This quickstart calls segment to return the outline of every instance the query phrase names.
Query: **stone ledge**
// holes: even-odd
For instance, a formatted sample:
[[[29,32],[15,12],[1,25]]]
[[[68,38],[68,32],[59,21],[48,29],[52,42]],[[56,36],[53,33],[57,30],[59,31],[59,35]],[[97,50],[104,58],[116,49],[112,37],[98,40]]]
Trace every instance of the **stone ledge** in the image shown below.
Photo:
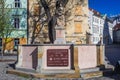
[[[101,71],[97,71],[93,72],[90,72],[81,74],[81,77],[85,79],[96,77],[100,77],[103,76],[103,72]]]
[[[16,70],[14,70],[10,69],[12,70],[7,70],[6,73],[8,74],[12,74],[24,77],[28,78],[28,77],[32,76],[32,74],[27,72],[20,71]]]
[[[63,70],[59,70],[55,69],[57,70],[42,70],[41,73],[44,74],[66,74],[64,73],[68,74],[66,73],[70,74],[74,74],[76,72],[73,70],[69,70],[67,69]]]
[[[0,59],[0,62],[15,62],[17,60],[11,59]]]
[[[39,78],[37,79],[42,78],[80,78],[80,75],[75,73],[70,73],[72,74],[68,73],[67,74],[63,73],[61,74],[57,74],[51,75],[52,74],[47,75],[43,74],[35,73],[26,72],[17,70],[10,69],[12,70],[7,70],[6,72],[7,74],[11,74],[20,76],[28,78]]]
[[[34,69],[28,69],[24,68],[20,67],[22,68],[16,67],[15,69],[18,71],[30,72],[31,73],[36,73],[36,70]]]
[[[79,77],[86,79],[95,77],[99,77],[103,76],[103,72],[102,71],[98,71],[85,73],[84,74],[82,73],[83,74],[77,73],[68,73],[54,74],[46,74],[34,73],[26,72],[18,70],[15,70],[11,69],[10,71],[10,69],[6,71],[7,74],[11,74],[16,75],[23,77],[30,78],[39,78],[37,79],[42,78],[81,78]]]
[[[100,68],[98,67],[94,67],[96,68],[90,68],[84,69],[80,69],[80,72],[84,74],[85,73],[93,72],[100,71]]]

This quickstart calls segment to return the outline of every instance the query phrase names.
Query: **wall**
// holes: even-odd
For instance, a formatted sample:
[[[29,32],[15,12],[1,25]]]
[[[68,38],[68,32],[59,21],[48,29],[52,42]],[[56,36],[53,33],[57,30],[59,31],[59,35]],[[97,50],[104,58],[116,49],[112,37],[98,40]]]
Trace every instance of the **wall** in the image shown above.
[[[16,0],[6,0],[6,5],[8,5],[8,8],[15,8],[14,5],[14,1]],[[27,0],[19,0],[21,1],[21,5],[22,7],[20,8],[27,8],[26,4],[27,6]]]
[[[115,44],[119,44],[120,42],[120,30],[114,30],[113,33],[113,41]]]
[[[15,8],[14,5],[15,5],[14,0],[6,0],[6,2],[5,2],[8,9],[10,9],[11,20],[11,24],[12,24],[14,28],[14,19],[15,17],[19,17],[20,20],[19,29],[16,29],[12,31],[11,35],[8,36],[14,38],[27,37],[27,0],[21,0],[23,1],[20,0],[20,8]]]
[[[6,46],[4,46],[5,48],[5,52],[8,52],[13,51],[16,46],[15,45],[14,38],[7,38],[5,39],[5,38],[1,40],[3,40],[2,44]],[[25,38],[19,38],[19,44],[22,45],[27,43],[27,39]]]
[[[76,70],[76,67],[79,67],[79,70],[82,69],[94,68],[101,65],[104,65],[104,47],[103,45],[99,46],[98,44],[98,46],[94,45],[53,45],[49,44],[51,45],[20,45],[19,48],[18,63],[16,65],[17,68],[21,68],[25,69],[23,68],[31,69],[41,72],[43,70],[65,70],[63,69],[71,70],[75,68]],[[62,49],[60,50],[65,49],[69,50],[68,51],[69,56],[68,59],[68,64],[70,65],[66,66],[62,66],[64,67],[56,66],[58,67],[54,66],[47,66],[47,54],[49,53],[46,51],[51,49]],[[37,67],[32,67],[35,65]],[[26,59],[27,56],[27,61]],[[58,54],[57,52],[56,54]]]
[[[78,48],[78,58],[79,56],[78,60],[78,64],[80,69],[92,68],[97,66],[97,50],[96,46],[77,46]]]
[[[37,59],[38,57],[37,56],[38,50],[36,46],[26,46],[28,47],[24,46],[23,47],[19,47],[18,49],[19,51],[19,57],[18,55],[19,63],[17,65],[22,67],[26,69],[36,69],[37,67]]]
[[[89,23],[91,38],[91,44],[99,44],[100,42],[100,37],[104,36],[103,35],[104,25],[105,21],[104,16],[101,16],[103,15],[98,12],[92,9],[89,9]]]
[[[5,4],[6,6],[6,8],[4,9],[9,10],[10,17],[10,21],[11,23],[9,24],[13,25],[10,27],[14,27],[14,18],[17,17],[19,18],[19,29],[15,28],[14,28],[8,36],[8,37],[6,38],[11,39],[13,40],[9,42],[7,42],[6,46],[6,50],[12,50],[10,51],[14,50],[15,45],[14,44],[14,38],[19,38],[20,42],[20,44],[27,44],[27,0],[20,0],[20,8],[15,8],[15,2],[14,1],[16,0],[6,0]],[[26,40],[21,40],[24,38]],[[3,40],[4,42],[4,39]]]
[[[11,38],[6,38],[8,39],[3,39],[3,44],[5,48],[5,50],[9,50],[9,51],[14,48],[14,40]]]
[[[86,37],[87,33],[86,35],[87,31],[89,34],[88,19],[88,0],[84,0],[86,1],[83,1],[83,4],[81,0],[81,2],[77,2],[77,1],[72,3],[72,4],[76,3],[75,4],[70,12],[71,12],[72,15],[71,15],[69,20],[71,21],[66,22],[66,39],[67,43],[81,44],[85,44],[88,42],[86,41],[87,35]],[[72,5],[67,5],[70,6]],[[71,20],[72,19],[74,20]]]
[[[87,33],[86,35],[87,31],[89,34],[88,19],[88,0],[83,1],[82,5],[81,2],[77,2],[80,4],[75,3],[78,1],[76,0],[68,0],[68,3],[65,8],[66,12],[66,14],[70,15],[69,16],[65,16],[66,22],[65,24],[67,24],[63,27],[65,27],[65,36],[67,44],[71,43],[78,44],[84,44],[88,43],[86,41],[87,36],[86,38]],[[33,25],[35,21],[32,19],[34,19],[34,15],[34,11],[37,11],[35,7],[34,9],[34,5],[38,5],[38,4],[36,0],[32,1],[34,0],[28,0],[28,9],[29,13],[27,13],[32,15],[28,18],[29,34],[28,40],[29,44],[31,43],[32,39],[34,39],[32,36],[33,36],[34,29]],[[37,36],[35,38],[34,44],[37,43],[49,43],[48,30],[48,29],[47,22],[43,28],[40,27],[42,26],[38,26],[43,30],[39,33],[41,34],[37,34],[35,33]],[[54,6],[53,9],[51,7],[50,9],[54,11]],[[38,16],[39,15],[35,15],[37,18]],[[55,3],[51,4],[51,5],[55,5],[53,4]],[[44,19],[46,18],[43,18],[40,20]],[[37,23],[39,24],[38,21]],[[54,0],[53,1],[54,3]]]

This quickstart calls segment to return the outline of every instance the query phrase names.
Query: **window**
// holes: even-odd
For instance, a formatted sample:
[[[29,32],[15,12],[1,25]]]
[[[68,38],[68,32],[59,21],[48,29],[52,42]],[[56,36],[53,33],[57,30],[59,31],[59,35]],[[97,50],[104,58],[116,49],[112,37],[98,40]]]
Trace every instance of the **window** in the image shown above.
[[[93,42],[95,42],[95,37],[93,37]]]
[[[95,25],[93,25],[93,33],[99,33],[99,27]]]
[[[93,16],[93,22],[95,22],[95,18]]]
[[[20,6],[20,0],[15,0],[15,8],[19,8]]]
[[[103,30],[104,29],[100,28],[100,34],[103,34]],[[102,27],[102,26],[101,25],[101,27]]]
[[[101,20],[99,22],[101,25]]]
[[[81,24],[80,22],[75,22],[75,33],[82,33],[82,29]]]
[[[103,19],[102,21],[101,19],[100,24],[102,24],[103,26],[104,23]]]
[[[19,29],[19,18],[14,18],[14,27]]]
[[[99,19],[96,19],[96,22],[99,23]]]
[[[20,39],[16,38],[14,40],[14,44],[16,47],[19,43],[19,40]]]
[[[99,37],[96,37],[96,41],[98,42],[99,41]]]

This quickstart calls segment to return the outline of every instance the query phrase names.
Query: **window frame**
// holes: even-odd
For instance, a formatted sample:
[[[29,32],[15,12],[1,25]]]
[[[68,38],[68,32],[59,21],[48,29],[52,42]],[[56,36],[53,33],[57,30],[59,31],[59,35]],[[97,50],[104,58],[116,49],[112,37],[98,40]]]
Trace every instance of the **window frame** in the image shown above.
[[[14,28],[19,29],[20,25],[20,21],[19,17],[15,17],[14,20]]]
[[[14,41],[14,46],[15,46],[19,45],[20,41],[19,42],[19,38],[15,38]]]
[[[20,0],[14,0],[14,7],[16,8],[20,8],[21,7]]]

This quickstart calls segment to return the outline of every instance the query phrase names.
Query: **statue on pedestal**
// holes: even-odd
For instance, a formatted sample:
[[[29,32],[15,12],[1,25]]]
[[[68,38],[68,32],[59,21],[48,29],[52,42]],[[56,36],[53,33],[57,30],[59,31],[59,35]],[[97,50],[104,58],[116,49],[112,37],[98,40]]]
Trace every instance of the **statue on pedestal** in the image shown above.
[[[50,42],[54,43],[54,42],[56,38],[56,34],[57,36],[55,28],[61,28],[59,27],[64,28],[65,22],[64,11],[65,13],[64,8],[63,1],[61,0],[57,0],[56,3],[55,7],[56,6],[55,14],[52,16],[51,21],[50,21],[48,26],[49,30],[49,36]]]
[[[55,14],[57,21],[56,22],[56,26],[59,27],[59,26],[64,27],[65,23],[65,19],[64,14],[65,10],[64,12],[64,8],[61,2],[58,0],[56,3],[56,10]]]

